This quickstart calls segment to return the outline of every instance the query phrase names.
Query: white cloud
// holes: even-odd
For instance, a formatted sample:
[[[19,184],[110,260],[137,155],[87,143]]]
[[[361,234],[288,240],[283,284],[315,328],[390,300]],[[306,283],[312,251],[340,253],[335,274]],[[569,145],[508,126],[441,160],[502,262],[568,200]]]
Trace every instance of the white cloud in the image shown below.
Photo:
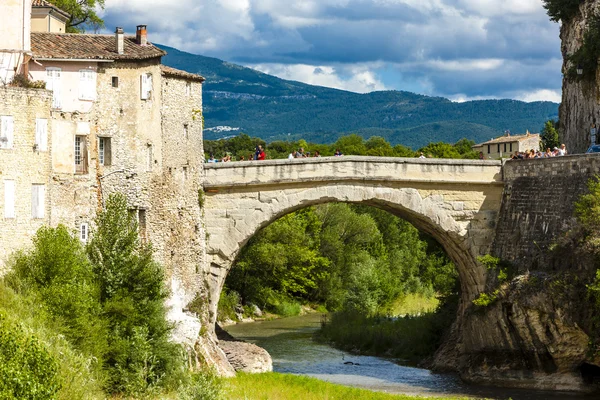
[[[374,91],[387,90],[386,86],[379,80],[374,72],[363,66],[354,66],[344,71],[332,66],[315,66],[303,64],[288,65],[282,64],[259,64],[248,66],[265,73],[277,76],[284,79],[297,81],[309,84],[329,87],[361,93],[365,93]]]
[[[526,102],[543,101],[549,101],[559,103],[561,102],[562,98],[561,92],[558,90],[539,89],[531,92],[523,93],[515,97],[516,99],[521,100]]]

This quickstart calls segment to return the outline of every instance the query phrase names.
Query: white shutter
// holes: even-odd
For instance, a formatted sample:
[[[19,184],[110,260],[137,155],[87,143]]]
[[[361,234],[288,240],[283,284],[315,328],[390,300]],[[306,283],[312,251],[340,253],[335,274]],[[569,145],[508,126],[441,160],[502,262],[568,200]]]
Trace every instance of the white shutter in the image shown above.
[[[92,70],[87,70],[83,69],[85,70],[80,70],[79,98],[79,99],[84,100],[96,100],[96,72]]]
[[[0,116],[0,149],[12,149],[14,140],[14,120],[12,116]]]
[[[37,219],[43,219],[45,214],[45,185],[35,184],[32,187],[32,218]]]
[[[46,68],[46,89],[53,91],[53,102],[52,107],[60,109],[62,107],[61,94],[61,68]]]
[[[48,123],[47,119],[36,119],[36,138],[35,143],[37,146],[38,151],[47,151],[48,147],[48,136],[47,131]]]
[[[4,217],[9,219],[15,218],[15,181],[11,180],[4,180]]]
[[[140,78],[140,87],[141,92],[140,96],[142,100],[150,100],[152,95],[152,75],[150,74],[142,74]]]

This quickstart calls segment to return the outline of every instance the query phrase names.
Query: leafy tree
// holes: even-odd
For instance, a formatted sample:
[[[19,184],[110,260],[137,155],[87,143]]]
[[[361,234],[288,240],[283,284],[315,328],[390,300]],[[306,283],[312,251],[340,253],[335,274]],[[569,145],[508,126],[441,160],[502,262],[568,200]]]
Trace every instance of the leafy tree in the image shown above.
[[[551,149],[560,145],[559,135],[557,129],[557,123],[552,120],[548,120],[545,124],[542,130],[541,135],[541,143],[542,149],[550,148]]]
[[[174,373],[179,359],[179,351],[176,345],[169,343],[169,335],[172,328],[167,322],[164,302],[168,294],[164,285],[164,275],[160,265],[153,260],[151,244],[140,243],[138,232],[138,225],[134,215],[128,212],[126,197],[121,194],[114,194],[108,197],[105,209],[99,212],[95,222],[97,227],[88,245],[87,250],[99,283],[100,301],[103,307],[103,315],[107,320],[109,332],[109,350],[105,360],[105,367],[109,372],[108,389],[112,392],[139,394],[161,383],[163,379]]]
[[[17,291],[33,295],[41,303],[54,319],[59,321],[59,330],[79,350],[100,358],[106,349],[106,325],[101,319],[101,308],[99,302],[99,293],[92,267],[79,240],[73,237],[65,226],[60,225],[56,228],[41,227],[33,238],[33,249],[19,254],[15,260],[12,271],[5,279]]]
[[[104,10],[105,4],[105,0],[53,0],[52,3],[57,7],[69,13],[71,16],[67,24],[67,32],[74,33],[85,32],[86,28],[91,28],[95,30],[104,27],[104,22],[97,13],[97,10]]]
[[[343,154],[350,155],[366,155],[367,148],[362,137],[356,134],[351,134],[351,135],[340,137],[336,142],[334,147],[340,150]]]
[[[559,21],[568,22],[572,18],[579,12],[579,8],[582,2],[581,0],[543,0],[544,5],[543,5],[546,10],[552,21],[559,22]]]

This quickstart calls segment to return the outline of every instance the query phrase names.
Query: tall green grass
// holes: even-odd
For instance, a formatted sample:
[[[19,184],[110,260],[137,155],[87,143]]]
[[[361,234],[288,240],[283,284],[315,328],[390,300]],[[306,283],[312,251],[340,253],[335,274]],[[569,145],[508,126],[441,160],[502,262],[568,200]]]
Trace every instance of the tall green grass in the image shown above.
[[[325,382],[314,378],[285,374],[273,373],[253,375],[239,373],[235,378],[227,380],[228,388],[226,399],[231,400],[237,400],[241,399],[248,400],[342,400],[416,400],[414,396],[396,395],[348,387]],[[439,398],[431,397],[425,398],[419,397],[423,400],[459,400],[459,397],[449,397]]]

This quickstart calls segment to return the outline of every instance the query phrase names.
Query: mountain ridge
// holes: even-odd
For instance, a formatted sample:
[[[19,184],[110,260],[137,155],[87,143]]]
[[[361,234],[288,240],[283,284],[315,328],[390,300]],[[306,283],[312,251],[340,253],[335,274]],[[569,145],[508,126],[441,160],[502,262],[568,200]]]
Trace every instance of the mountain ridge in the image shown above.
[[[393,144],[401,144],[415,148],[421,147],[432,141],[456,142],[464,137],[479,142],[501,135],[506,129],[518,133],[529,131],[538,132],[546,120],[558,118],[558,104],[544,101],[527,103],[512,99],[494,100],[481,100],[457,103],[442,97],[434,97],[403,91],[394,90],[358,93],[283,79],[216,58],[187,53],[167,46],[157,45],[169,53],[163,59],[163,64],[205,76],[203,107],[206,128],[225,126],[241,129],[236,131],[259,137],[267,141],[304,139],[310,142],[320,143],[331,142],[348,133],[358,133],[366,138],[375,135],[381,136]],[[205,138],[212,140],[230,136],[232,132],[215,131],[206,131]]]

